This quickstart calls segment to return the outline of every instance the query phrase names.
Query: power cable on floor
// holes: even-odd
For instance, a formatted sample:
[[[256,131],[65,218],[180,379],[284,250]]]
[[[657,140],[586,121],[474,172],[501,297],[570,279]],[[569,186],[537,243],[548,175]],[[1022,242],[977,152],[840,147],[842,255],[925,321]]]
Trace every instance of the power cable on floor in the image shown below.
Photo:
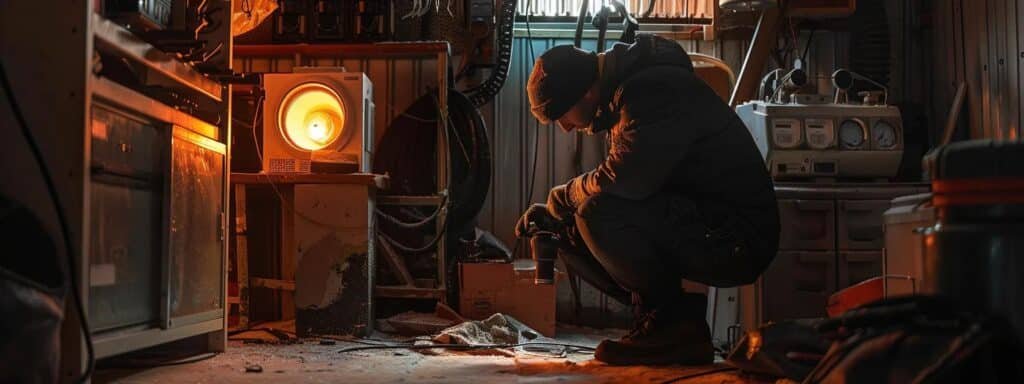
[[[216,353],[210,352],[178,359],[165,360],[151,359],[139,359],[123,358],[104,363],[100,368],[142,369],[181,365],[189,364],[210,359],[216,356]]]
[[[54,206],[58,221],[67,259],[68,272],[74,308],[77,312],[77,316],[80,326],[80,331],[84,339],[86,350],[86,369],[76,381],[82,383],[87,382],[94,371],[95,357],[91,334],[83,304],[75,266],[75,250],[70,239],[70,231],[64,211],[60,204],[53,178],[40,149],[31,132],[19,106],[16,101],[12,86],[10,85],[4,65],[0,61],[0,82],[7,97],[11,109],[33,156],[38,164],[49,196]]]
[[[368,345],[345,348],[336,352],[343,353],[368,350],[403,349],[413,350],[436,349],[465,350],[474,350],[503,349],[530,346],[558,346],[568,348],[573,348],[582,351],[592,352],[597,350],[593,347],[562,343],[530,342],[525,343],[505,344],[481,344],[477,345],[457,344],[424,344],[396,345],[392,344],[384,345]]]

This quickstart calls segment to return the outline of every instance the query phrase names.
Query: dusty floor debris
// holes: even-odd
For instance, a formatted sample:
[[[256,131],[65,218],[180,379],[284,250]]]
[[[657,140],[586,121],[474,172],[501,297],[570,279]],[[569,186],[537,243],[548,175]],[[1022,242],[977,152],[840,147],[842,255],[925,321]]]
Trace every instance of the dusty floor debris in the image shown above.
[[[723,365],[695,367],[612,367],[593,361],[590,354],[571,354],[563,358],[554,358],[521,352],[514,357],[493,356],[447,355],[433,356],[401,349],[356,351],[342,354],[338,350],[363,344],[338,340],[335,345],[323,345],[319,339],[310,339],[292,344],[255,344],[231,341],[227,352],[196,363],[139,370],[111,369],[98,371],[94,382],[140,383],[376,383],[661,383],[678,377],[722,367]],[[615,335],[586,329],[574,329],[570,332],[560,331],[559,341],[595,347],[599,339]],[[687,383],[738,383],[757,382],[730,372],[723,372],[681,381]],[[261,366],[262,374],[247,373],[250,366]]]

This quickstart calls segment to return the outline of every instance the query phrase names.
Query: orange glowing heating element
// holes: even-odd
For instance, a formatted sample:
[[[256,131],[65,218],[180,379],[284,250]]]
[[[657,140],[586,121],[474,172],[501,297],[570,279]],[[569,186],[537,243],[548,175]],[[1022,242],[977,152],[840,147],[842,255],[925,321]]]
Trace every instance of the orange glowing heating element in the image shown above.
[[[341,137],[344,129],[345,115],[345,108],[339,95],[324,84],[316,83],[306,83],[293,88],[285,97],[278,114],[279,126],[283,135],[291,145],[301,150],[311,151],[320,150],[332,144]]]

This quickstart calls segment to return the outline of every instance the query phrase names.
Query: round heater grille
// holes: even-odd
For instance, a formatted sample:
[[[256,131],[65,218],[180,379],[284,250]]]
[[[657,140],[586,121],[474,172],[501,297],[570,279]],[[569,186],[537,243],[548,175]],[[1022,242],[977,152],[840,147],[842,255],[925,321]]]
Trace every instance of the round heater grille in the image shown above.
[[[284,138],[294,147],[301,150],[311,151],[320,150],[333,144],[343,137],[346,114],[345,106],[340,96],[333,90],[324,84],[312,82],[298,85],[286,94],[278,111],[279,127]]]

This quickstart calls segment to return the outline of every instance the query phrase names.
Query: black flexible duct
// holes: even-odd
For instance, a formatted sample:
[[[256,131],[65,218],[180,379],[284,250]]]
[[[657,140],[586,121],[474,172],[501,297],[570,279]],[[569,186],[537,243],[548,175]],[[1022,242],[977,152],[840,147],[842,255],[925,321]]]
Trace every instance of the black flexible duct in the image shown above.
[[[513,28],[518,0],[503,0],[498,19],[497,34],[498,56],[497,64],[488,79],[480,84],[464,91],[465,95],[470,99],[473,106],[480,107],[490,102],[500,91],[507,79],[511,61],[514,39]]]
[[[657,0],[650,0],[650,3],[649,3],[647,8],[643,14],[642,17],[646,18],[650,17],[654,10],[657,3]]]
[[[452,201],[449,219],[454,230],[461,230],[472,223],[482,207],[490,186],[492,162],[489,139],[485,122],[471,98],[456,90],[450,88],[448,96],[449,123],[454,134],[449,136],[450,169],[453,174],[453,183],[450,187]]]
[[[448,89],[448,126],[446,130],[447,145],[439,150],[448,151],[449,167],[448,195],[444,205],[448,210],[445,220],[445,227],[455,232],[459,232],[470,226],[483,205],[490,184],[491,170],[490,144],[484,120],[468,97],[457,90]],[[437,182],[433,177],[423,172],[423,165],[434,163],[436,152],[433,146],[437,126],[438,108],[435,98],[426,95],[416,102],[402,115],[397,117],[381,141],[374,158],[374,172],[390,174],[394,188],[390,193],[419,195],[433,193]],[[433,232],[437,209],[432,207],[421,215],[394,210],[388,213],[383,206],[378,215],[385,219],[380,226],[381,231],[398,249],[411,253],[424,253],[430,246],[407,246],[400,243],[398,239],[406,238],[406,242],[418,237],[412,234],[426,231]],[[436,238],[427,244],[436,243]]]
[[[589,5],[589,0],[582,0],[580,10],[578,15],[574,39],[574,46],[578,48],[582,48],[582,41],[583,27]]]
[[[630,14],[625,6],[621,1],[613,0],[611,4],[623,19],[622,35],[620,37],[619,41],[628,44],[635,42],[636,34],[639,29],[639,24],[632,14]]]

